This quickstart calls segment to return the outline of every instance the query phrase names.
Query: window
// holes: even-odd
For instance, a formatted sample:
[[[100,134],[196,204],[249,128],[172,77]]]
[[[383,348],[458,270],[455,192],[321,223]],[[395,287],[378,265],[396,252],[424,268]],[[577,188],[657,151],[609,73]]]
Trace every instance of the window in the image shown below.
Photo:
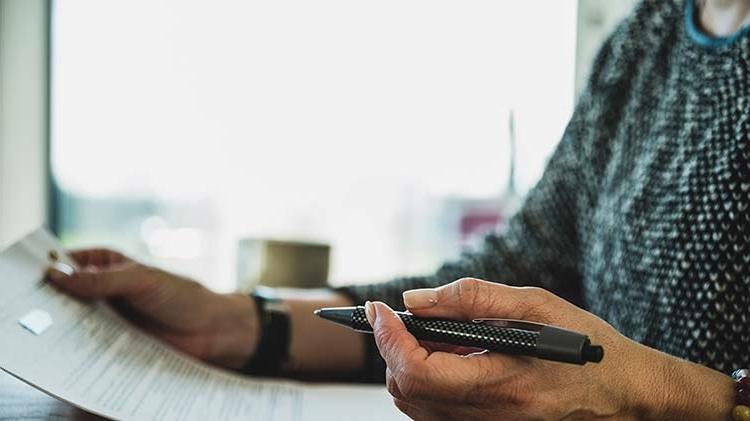
[[[509,113],[514,115],[517,151],[516,185],[521,194],[535,183],[563,130],[573,106],[576,1],[485,1],[385,0],[374,2],[343,0],[287,1],[127,1],[76,0],[56,2],[53,13],[52,104],[52,172],[60,192],[57,201],[60,236],[71,247],[106,245],[195,278],[218,291],[235,287],[236,245],[241,238],[254,237],[310,240],[332,244],[331,284],[384,280],[396,275],[427,273],[460,251],[462,224],[474,209],[502,204],[509,174]]]

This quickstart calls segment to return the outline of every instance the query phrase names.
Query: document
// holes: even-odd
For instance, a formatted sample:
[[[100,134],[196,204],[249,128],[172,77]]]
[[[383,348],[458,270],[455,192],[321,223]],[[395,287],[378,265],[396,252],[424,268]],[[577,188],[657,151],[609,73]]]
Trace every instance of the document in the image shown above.
[[[290,381],[260,380],[219,369],[182,354],[136,328],[103,303],[86,303],[63,294],[42,279],[52,257],[76,267],[53,237],[41,228],[0,253],[0,368],[48,394],[90,412],[113,419],[132,420],[292,420],[296,421],[340,419],[375,420],[406,419],[392,404],[384,387],[340,385],[314,385]]]

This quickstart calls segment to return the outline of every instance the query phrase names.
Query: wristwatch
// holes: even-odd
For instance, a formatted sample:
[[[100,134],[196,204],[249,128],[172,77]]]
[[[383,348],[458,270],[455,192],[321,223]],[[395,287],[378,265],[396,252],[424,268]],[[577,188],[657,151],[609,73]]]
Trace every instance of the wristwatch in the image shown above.
[[[258,287],[250,295],[255,301],[260,323],[260,339],[256,351],[241,371],[247,374],[267,376],[273,376],[278,375],[289,358],[290,326],[289,309],[271,287]]]

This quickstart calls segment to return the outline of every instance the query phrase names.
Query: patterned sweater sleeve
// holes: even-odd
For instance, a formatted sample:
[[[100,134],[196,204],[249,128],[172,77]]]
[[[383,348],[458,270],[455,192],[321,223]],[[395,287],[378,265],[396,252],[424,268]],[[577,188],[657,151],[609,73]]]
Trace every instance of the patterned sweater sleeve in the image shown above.
[[[580,302],[578,287],[578,239],[576,227],[577,196],[576,185],[576,155],[569,142],[564,139],[557,148],[550,161],[541,180],[528,194],[521,209],[510,219],[505,231],[487,235],[478,249],[465,252],[456,260],[442,265],[435,273],[428,276],[398,278],[384,283],[348,286],[338,289],[358,302],[369,300],[381,300],[396,308],[402,308],[401,293],[409,289],[439,286],[463,277],[473,277],[506,284],[541,286],[575,302]]]

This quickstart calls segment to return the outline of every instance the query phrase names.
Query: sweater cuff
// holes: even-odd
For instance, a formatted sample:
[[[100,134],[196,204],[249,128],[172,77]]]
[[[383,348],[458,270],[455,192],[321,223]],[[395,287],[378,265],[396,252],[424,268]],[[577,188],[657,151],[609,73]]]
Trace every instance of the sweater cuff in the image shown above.
[[[384,361],[380,355],[372,334],[361,334],[365,347],[365,359],[363,368],[353,375],[352,381],[366,383],[374,383],[385,384],[385,370],[386,366]],[[367,292],[370,288],[365,285],[361,286],[349,286],[334,288],[335,291],[344,295],[351,299],[354,305],[363,305],[364,302],[369,299]]]

